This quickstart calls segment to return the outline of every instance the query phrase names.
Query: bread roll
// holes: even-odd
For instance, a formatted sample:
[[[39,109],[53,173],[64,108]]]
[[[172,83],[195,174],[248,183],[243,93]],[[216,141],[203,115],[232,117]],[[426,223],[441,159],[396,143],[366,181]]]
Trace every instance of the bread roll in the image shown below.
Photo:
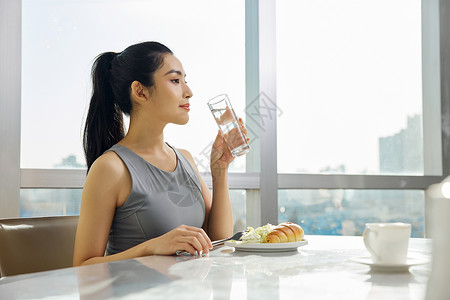
[[[268,243],[275,243],[294,242],[301,241],[304,236],[304,232],[302,228],[298,225],[290,222],[285,222],[287,223],[282,223],[275,227],[267,236],[265,242]]]
[[[304,236],[304,232],[302,228],[302,227],[297,224],[289,222],[287,222],[285,223],[279,224],[283,226],[288,226],[290,229],[294,231],[296,238],[297,241],[299,241],[303,240]]]

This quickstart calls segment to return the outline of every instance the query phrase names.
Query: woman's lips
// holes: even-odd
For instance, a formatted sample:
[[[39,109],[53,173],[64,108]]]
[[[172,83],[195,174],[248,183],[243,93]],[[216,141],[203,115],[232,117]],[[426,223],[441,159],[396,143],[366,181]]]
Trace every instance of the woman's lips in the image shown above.
[[[188,103],[186,104],[178,106],[188,111],[190,111],[190,104]]]

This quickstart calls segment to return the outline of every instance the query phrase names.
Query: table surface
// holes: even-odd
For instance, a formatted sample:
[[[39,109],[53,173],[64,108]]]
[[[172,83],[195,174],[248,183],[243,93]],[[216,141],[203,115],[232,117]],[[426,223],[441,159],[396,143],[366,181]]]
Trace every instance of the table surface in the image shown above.
[[[371,270],[369,266],[352,261],[355,258],[369,256],[361,237],[329,236],[305,236],[309,244],[301,247],[296,251],[272,253],[240,252],[230,247],[223,246],[213,250],[208,256],[201,257],[181,256],[151,256],[109,263],[28,274],[0,278],[0,299],[189,299],[348,299],[424,299],[427,280],[431,270],[431,262],[415,266],[404,272],[396,273]],[[431,261],[431,239],[410,239],[408,257]]]

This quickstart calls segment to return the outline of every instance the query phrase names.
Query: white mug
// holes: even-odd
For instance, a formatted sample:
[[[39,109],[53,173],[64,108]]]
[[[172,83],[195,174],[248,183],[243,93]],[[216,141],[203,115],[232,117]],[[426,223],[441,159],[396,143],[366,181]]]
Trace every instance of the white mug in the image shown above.
[[[407,255],[409,240],[411,233],[411,224],[403,223],[367,223],[363,235],[364,244],[371,255],[373,262],[378,264],[393,265],[399,265],[406,264],[407,260]]]

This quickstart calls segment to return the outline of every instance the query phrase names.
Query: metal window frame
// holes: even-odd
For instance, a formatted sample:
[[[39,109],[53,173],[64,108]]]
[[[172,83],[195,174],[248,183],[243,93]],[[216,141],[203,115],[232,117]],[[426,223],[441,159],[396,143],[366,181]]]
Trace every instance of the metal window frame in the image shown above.
[[[231,189],[247,189],[247,225],[252,226],[268,222],[276,223],[278,216],[277,197],[278,189],[414,189],[425,190],[430,184],[438,182],[450,174],[450,20],[444,18],[450,9],[450,2],[443,0],[422,0],[423,58],[423,78],[424,164],[425,176],[348,175],[302,174],[277,174],[276,133],[276,119],[267,124],[263,132],[256,132],[252,146],[253,150],[247,156],[247,173],[231,173],[229,183]],[[21,68],[21,0],[0,0],[0,60],[1,64],[0,73],[0,136],[3,140],[0,155],[0,166],[2,173],[0,180],[0,217],[19,216],[20,188],[82,188],[85,180],[85,170],[39,169],[20,169],[20,104],[21,90],[20,86]],[[254,99],[262,92],[267,94],[276,104],[275,45],[275,0],[245,0],[246,30],[246,105],[260,106]],[[202,173],[206,183],[210,186],[210,173]]]
[[[21,1],[0,0],[0,107],[0,189],[0,218],[5,217],[18,216],[20,211],[20,139],[21,117],[21,10]]]
[[[33,189],[42,188],[49,189],[53,188],[68,189],[79,189],[83,187],[86,177],[86,170],[82,169],[22,169],[20,176],[21,188]],[[230,173],[229,175],[230,189],[259,189],[259,173]],[[211,173],[207,172],[202,172],[201,175],[208,187],[212,189],[212,182]]]

